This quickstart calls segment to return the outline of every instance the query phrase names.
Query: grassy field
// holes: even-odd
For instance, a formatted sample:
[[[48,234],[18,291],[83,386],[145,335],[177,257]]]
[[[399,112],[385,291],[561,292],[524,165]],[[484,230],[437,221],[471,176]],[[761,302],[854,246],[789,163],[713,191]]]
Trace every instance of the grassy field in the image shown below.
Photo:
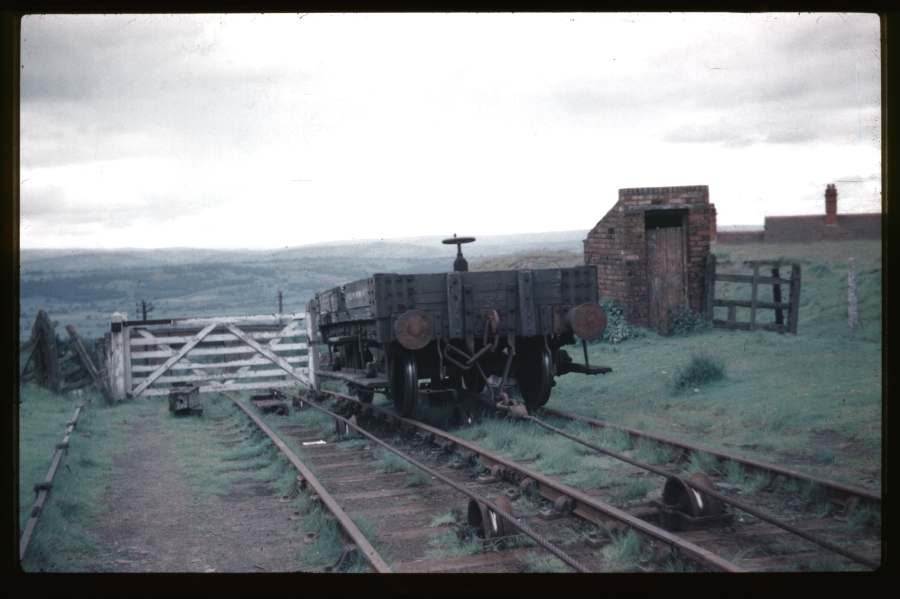
[[[612,366],[613,373],[590,378],[575,374],[560,377],[548,405],[632,426],[668,433],[745,454],[787,464],[807,472],[875,488],[880,488],[882,403],[881,284],[881,250],[879,242],[844,242],[840,243],[727,245],[715,249],[720,262],[738,271],[743,260],[781,258],[802,263],[802,285],[798,335],[757,332],[710,330],[687,336],[664,337],[648,331],[643,336],[617,344],[597,343],[590,345],[591,363]],[[675,382],[679,372],[696,356],[712,356],[724,366],[724,379],[678,391]],[[859,283],[860,330],[851,335],[847,325],[846,272],[849,258],[854,257]]]

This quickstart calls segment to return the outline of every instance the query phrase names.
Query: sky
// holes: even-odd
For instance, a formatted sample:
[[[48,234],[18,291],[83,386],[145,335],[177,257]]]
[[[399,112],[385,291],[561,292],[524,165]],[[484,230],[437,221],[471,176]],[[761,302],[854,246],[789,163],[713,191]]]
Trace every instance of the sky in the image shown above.
[[[881,209],[881,128],[880,27],[878,16],[864,14],[498,14],[55,15],[24,16],[21,42],[20,227],[22,248],[204,247],[272,248],[340,240],[443,235],[483,235],[590,229],[615,204],[619,188],[708,184],[720,225],[762,225],[765,215],[822,214],[826,183],[838,184],[838,212],[873,212]]]

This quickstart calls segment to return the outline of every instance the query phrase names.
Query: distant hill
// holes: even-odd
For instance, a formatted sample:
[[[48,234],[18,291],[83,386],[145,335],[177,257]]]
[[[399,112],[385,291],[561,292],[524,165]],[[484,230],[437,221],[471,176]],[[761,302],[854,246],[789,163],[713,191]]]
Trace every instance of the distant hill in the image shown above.
[[[555,251],[537,252],[523,252],[476,261],[470,264],[470,269],[474,271],[481,271],[515,269],[526,269],[557,268],[584,265],[584,257],[582,253],[560,250]]]
[[[155,307],[151,317],[167,317],[274,312],[278,290],[283,291],[286,311],[300,311],[315,292],[381,272],[417,273],[450,271],[457,249],[441,244],[441,236],[378,240],[342,241],[267,250],[175,248],[151,249],[22,249],[20,255],[20,333],[27,337],[37,309],[44,308],[63,326],[72,322],[84,336],[97,336],[108,330],[110,313],[122,310],[134,318],[136,301],[149,300]],[[585,230],[515,235],[477,236],[477,242],[463,247],[473,269],[549,267],[579,262]]]

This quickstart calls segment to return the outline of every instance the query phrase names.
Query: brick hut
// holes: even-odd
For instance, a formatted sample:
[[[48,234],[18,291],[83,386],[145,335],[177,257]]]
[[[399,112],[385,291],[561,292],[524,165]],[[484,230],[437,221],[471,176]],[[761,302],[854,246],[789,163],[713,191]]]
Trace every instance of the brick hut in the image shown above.
[[[706,260],[709,253],[715,208],[710,204],[708,186],[671,187],[619,189],[619,200],[588,234],[584,242],[585,263],[597,265],[599,290],[602,297],[614,298],[624,306],[626,318],[632,323],[653,328],[662,333],[669,332],[672,314],[687,305],[694,312],[702,312]]]

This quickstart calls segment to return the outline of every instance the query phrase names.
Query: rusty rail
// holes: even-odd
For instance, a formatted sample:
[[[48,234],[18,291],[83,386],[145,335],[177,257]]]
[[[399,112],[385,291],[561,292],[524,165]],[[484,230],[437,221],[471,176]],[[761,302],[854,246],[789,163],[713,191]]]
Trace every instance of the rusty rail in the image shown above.
[[[710,496],[804,539],[858,563],[876,569],[881,565],[857,553],[843,548],[827,540],[810,533],[755,508],[746,503],[712,489],[699,486],[662,468],[639,461],[614,451],[596,445],[549,424],[533,416],[510,411],[515,417],[530,421],[542,427],[602,454],[624,462],[666,478],[677,478],[686,486],[703,495]]]
[[[71,434],[75,428],[85,403],[82,402],[76,409],[71,420],[67,424],[62,441],[57,444],[48,470],[44,480],[34,485],[36,497],[28,519],[20,537],[19,550],[19,560],[23,560],[44,506],[47,500],[56,474],[62,461],[63,456],[67,453]]]
[[[259,429],[263,431],[295,468],[306,482],[313,489],[324,504],[335,517],[341,527],[360,550],[366,559],[378,573],[390,573],[392,570],[354,522],[319,481],[313,473],[285,443],[255,414],[236,398],[226,393],[222,394],[229,399],[249,417]]]
[[[560,497],[568,497],[574,502],[573,513],[595,524],[602,524],[610,518],[675,548],[699,563],[718,571],[733,572],[743,572],[741,568],[734,564],[697,545],[583,492],[528,468],[446,432],[418,421],[400,417],[387,410],[368,404],[365,407],[386,417],[444,439],[475,454],[489,462],[518,473],[536,482],[540,494],[552,502]],[[318,393],[362,405],[356,398],[336,392],[323,390]]]
[[[608,422],[603,420],[561,411],[546,407],[541,409],[542,413],[568,420],[584,422],[595,428],[606,428],[624,432],[633,437],[648,439],[671,446],[690,453],[697,452],[707,453],[715,457],[721,462],[733,461],[751,470],[772,475],[779,475],[802,482],[820,485],[833,499],[844,500],[849,496],[856,497],[875,504],[880,508],[881,496],[868,490],[805,474],[779,466],[758,461],[693,443],[673,439],[662,435]]]
[[[494,502],[485,498],[457,483],[435,470],[423,464],[411,456],[376,437],[355,423],[323,407],[307,401],[306,404],[330,416],[336,420],[355,430],[368,439],[398,456],[433,477],[443,482],[457,491],[482,504],[502,518],[510,525],[532,539],[538,544],[578,572],[590,572],[587,568],[526,525],[517,521],[513,514],[507,512]],[[342,396],[355,402],[355,399]]]

